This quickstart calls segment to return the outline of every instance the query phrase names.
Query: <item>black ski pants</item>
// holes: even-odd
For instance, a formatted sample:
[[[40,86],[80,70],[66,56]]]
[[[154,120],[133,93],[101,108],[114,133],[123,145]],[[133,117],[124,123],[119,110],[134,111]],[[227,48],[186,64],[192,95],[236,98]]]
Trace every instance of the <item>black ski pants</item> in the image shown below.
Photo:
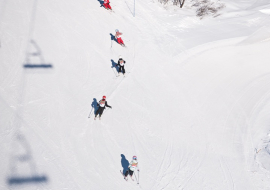
[[[134,171],[133,171],[129,169],[125,172],[125,177],[127,177],[128,173],[131,177],[132,176]]]
[[[119,66],[119,68],[118,73],[123,72],[124,75],[125,73],[125,71],[124,66]]]
[[[95,114],[95,118],[99,113],[99,117],[101,117],[102,114],[105,108],[106,107],[99,107]]]

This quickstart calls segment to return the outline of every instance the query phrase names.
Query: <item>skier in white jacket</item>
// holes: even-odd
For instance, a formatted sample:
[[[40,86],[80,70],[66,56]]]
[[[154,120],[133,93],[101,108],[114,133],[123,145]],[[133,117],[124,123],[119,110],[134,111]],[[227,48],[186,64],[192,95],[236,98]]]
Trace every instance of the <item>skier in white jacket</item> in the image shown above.
[[[128,167],[129,169],[126,171],[125,176],[124,174],[126,181],[127,179],[128,173],[130,175],[132,180],[133,180],[132,177],[133,173],[137,168],[137,171],[139,171],[138,167],[138,163],[137,158],[136,156],[133,156],[133,158]]]

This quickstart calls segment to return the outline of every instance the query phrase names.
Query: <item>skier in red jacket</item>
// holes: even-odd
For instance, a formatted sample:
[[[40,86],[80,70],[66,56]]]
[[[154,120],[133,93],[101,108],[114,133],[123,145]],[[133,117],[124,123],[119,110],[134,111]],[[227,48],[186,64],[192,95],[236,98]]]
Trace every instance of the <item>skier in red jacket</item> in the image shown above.
[[[112,9],[110,5],[108,4],[110,4],[109,0],[104,0],[104,2],[103,6],[107,9]]]
[[[116,31],[115,38],[116,38],[118,43],[123,46],[125,46],[124,42],[123,41],[120,36],[122,35],[122,32],[121,34],[117,28]]]

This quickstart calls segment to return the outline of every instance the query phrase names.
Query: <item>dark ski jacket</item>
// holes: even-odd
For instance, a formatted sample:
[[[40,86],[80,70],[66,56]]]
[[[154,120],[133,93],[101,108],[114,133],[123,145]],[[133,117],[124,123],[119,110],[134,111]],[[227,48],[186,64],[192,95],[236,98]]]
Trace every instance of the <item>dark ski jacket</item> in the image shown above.
[[[105,107],[109,107],[112,108],[112,107],[108,105],[106,100],[103,100],[103,99],[99,101],[98,105],[100,109],[105,109]],[[102,106],[101,104],[105,101],[105,104]]]
[[[124,64],[126,63],[125,60],[121,59],[119,59],[118,62],[117,67],[118,65],[120,68],[121,64],[120,66],[120,61],[123,60]]]

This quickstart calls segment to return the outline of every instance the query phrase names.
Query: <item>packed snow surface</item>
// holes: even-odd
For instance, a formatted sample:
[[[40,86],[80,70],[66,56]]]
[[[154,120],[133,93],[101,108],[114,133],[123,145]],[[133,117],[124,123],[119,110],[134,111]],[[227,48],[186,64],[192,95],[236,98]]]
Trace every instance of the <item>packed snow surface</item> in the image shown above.
[[[188,0],[183,9],[170,5],[161,5],[157,0],[136,0],[134,5],[134,0],[111,0],[112,12],[100,7],[103,1],[69,0],[0,0],[0,107],[1,111],[0,128],[0,148],[1,154],[0,189],[6,190],[10,189],[95,190],[143,189],[150,190],[270,190],[270,12],[270,2],[266,0],[221,1],[226,5],[218,17],[207,16],[202,19],[196,17],[195,9]],[[128,163],[135,154],[138,158],[140,172],[135,171],[134,180],[125,181],[119,171],[127,170]],[[112,109],[106,109],[101,120],[93,120],[97,104],[104,94]],[[126,77],[121,76],[117,77],[116,64],[120,55],[126,60]],[[114,41],[115,29],[123,33],[122,38],[127,47],[122,47]]]

